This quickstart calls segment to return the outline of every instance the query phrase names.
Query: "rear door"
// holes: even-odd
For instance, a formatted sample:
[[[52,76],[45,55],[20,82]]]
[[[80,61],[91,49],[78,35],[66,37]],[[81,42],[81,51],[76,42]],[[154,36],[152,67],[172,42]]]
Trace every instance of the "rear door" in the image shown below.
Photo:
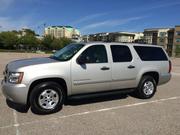
[[[112,55],[112,83],[111,85],[112,89],[132,88],[134,88],[136,86],[136,82],[137,70],[136,65],[134,61],[133,56],[131,52],[129,47],[125,45],[110,45],[110,47]]]

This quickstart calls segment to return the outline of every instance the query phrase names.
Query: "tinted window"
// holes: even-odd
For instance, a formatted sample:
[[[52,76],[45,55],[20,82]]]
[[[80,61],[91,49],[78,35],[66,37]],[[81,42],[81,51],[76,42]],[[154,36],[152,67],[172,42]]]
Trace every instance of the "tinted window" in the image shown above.
[[[135,49],[141,59],[141,60],[148,61],[162,61],[167,60],[167,56],[166,55],[162,49],[163,48],[155,47],[150,47],[138,46],[134,46]]]
[[[86,63],[104,63],[108,62],[107,57],[107,55],[106,50],[104,45],[94,45],[96,46],[92,46],[86,49],[81,55],[81,57],[84,57],[86,61]]]
[[[130,62],[132,59],[132,57],[129,47],[121,45],[111,45],[112,56],[113,58],[113,62]]]

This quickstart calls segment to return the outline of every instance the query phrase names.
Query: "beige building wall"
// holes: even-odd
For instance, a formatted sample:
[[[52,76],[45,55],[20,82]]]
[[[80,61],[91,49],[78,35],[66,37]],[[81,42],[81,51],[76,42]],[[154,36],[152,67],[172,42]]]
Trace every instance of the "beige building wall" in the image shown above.
[[[180,57],[180,24],[179,26],[175,26],[174,36],[174,40],[173,51],[173,56],[177,56]]]
[[[51,35],[52,37],[59,38],[64,37],[72,39],[74,35],[79,36],[80,38],[80,34],[79,30],[76,29],[72,27],[68,26],[51,26],[46,28],[45,27],[44,34],[45,35]]]

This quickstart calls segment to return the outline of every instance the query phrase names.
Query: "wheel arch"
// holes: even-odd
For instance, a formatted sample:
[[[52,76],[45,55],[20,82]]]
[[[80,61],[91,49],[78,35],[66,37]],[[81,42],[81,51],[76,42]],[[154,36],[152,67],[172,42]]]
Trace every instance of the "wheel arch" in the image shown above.
[[[30,95],[34,87],[38,84],[44,82],[50,81],[55,82],[59,84],[64,88],[66,96],[67,98],[68,93],[68,89],[66,81],[62,78],[54,77],[50,78],[43,78],[35,80],[30,84],[27,97],[27,104],[29,104],[29,99],[30,101],[29,97],[30,99]]]
[[[143,73],[141,77],[141,78],[146,75],[148,75],[154,78],[155,81],[158,86],[159,80],[159,73],[156,71],[149,71],[144,73]]]

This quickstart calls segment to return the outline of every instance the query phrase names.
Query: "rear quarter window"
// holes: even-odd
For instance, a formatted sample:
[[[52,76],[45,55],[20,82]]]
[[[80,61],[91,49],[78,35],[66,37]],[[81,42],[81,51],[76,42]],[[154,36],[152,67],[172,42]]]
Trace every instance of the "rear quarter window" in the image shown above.
[[[168,59],[165,53],[162,48],[158,47],[150,47],[146,46],[148,47],[142,46],[134,46],[134,48],[141,59],[141,60],[146,61],[167,61]]]

